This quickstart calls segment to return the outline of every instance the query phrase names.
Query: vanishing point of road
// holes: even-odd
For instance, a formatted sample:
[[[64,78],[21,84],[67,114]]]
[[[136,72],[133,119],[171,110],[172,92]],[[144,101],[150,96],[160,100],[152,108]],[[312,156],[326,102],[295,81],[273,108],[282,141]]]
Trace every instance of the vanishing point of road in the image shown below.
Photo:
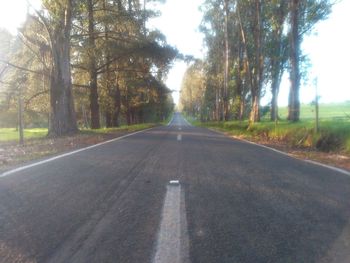
[[[292,158],[272,150],[230,138],[210,130],[189,125],[180,114],[176,113],[168,126],[153,128],[88,148],[27,165],[0,175],[0,262],[65,262],[178,263],[278,262],[289,263],[350,262],[350,176],[334,170]]]

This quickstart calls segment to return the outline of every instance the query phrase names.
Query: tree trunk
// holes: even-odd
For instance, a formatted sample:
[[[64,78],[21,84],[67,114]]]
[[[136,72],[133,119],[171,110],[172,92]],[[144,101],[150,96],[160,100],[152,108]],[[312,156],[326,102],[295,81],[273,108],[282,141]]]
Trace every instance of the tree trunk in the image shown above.
[[[126,117],[127,125],[131,125],[132,122],[131,113],[130,105],[129,100],[128,87],[126,87],[125,102],[126,113]]]
[[[106,123],[106,127],[109,128],[113,127],[112,116],[111,112],[107,110],[105,113]]]
[[[275,80],[273,80],[272,87],[272,93],[271,106],[270,117],[271,121],[276,121],[278,118],[278,101],[279,83]]]
[[[54,136],[61,136],[67,134],[73,133],[77,131],[77,127],[73,99],[71,81],[70,63],[69,52],[67,49],[69,49],[69,42],[66,46],[66,44],[57,43],[58,46],[62,47],[62,50],[58,47],[53,50],[54,56],[54,63],[55,65],[51,74],[50,89],[51,120],[49,130],[49,135]],[[60,50],[64,51],[61,54]]]
[[[242,42],[241,39],[238,45],[238,67],[236,75],[236,95],[239,101],[239,108],[237,113],[236,111],[236,118],[237,116],[239,120],[243,120],[244,116],[245,100],[245,96],[244,92],[242,79],[241,74],[243,67],[243,55],[244,57],[243,50]]]
[[[220,101],[219,88],[216,88],[215,91],[215,120],[218,121],[220,120]]]
[[[240,104],[239,120],[242,121],[244,119],[245,105],[245,101],[243,97],[241,97]]]
[[[271,121],[275,121],[279,119],[278,112],[278,97],[281,80],[284,70],[286,60],[284,52],[286,49],[284,40],[283,31],[285,20],[287,13],[288,2],[281,0],[279,6],[276,10],[274,14],[276,20],[276,24],[272,32],[272,41],[271,70],[272,79],[271,80],[271,91],[272,95],[270,117]]]
[[[300,57],[300,47],[299,24],[299,0],[290,0],[290,15],[291,23],[290,21],[291,26],[290,39],[290,62],[291,66],[290,75],[290,79],[291,85],[289,95],[288,116],[288,120],[293,121],[299,121],[300,117],[300,103],[299,99],[300,79],[300,71],[299,67]]]
[[[252,108],[250,114],[250,122],[252,123],[260,121],[260,95],[255,93],[253,94],[252,95]]]
[[[93,0],[88,0],[88,22],[89,44],[89,67],[90,89],[90,101],[91,123],[91,128],[96,129],[100,128],[100,116],[99,112],[98,93],[97,81],[96,58],[95,52],[96,48],[95,41],[94,19]]]
[[[20,86],[18,88],[18,121],[19,139],[19,144],[22,145],[24,144],[24,139],[23,128],[24,130],[23,123],[23,105],[22,90],[21,83]]]
[[[72,93],[71,73],[70,60],[70,38],[72,13],[72,0],[69,0],[65,10],[60,13],[62,13],[60,18],[61,22],[50,32],[51,42],[52,64],[53,62],[50,81],[50,97],[51,119],[49,129],[49,136],[60,136],[77,132],[78,131]]]
[[[256,69],[253,78],[251,90],[252,100],[252,107],[250,115],[250,122],[254,123],[260,121],[260,117],[259,106],[261,93],[262,81],[263,66],[262,49],[262,16],[261,18],[262,10],[262,5],[260,0],[255,0],[255,17],[256,21],[255,22],[254,35],[255,57],[255,62],[254,68]]]
[[[250,87],[252,93],[253,93],[255,93],[256,92],[254,86],[253,75],[251,71],[250,54],[249,52],[248,54],[248,45],[246,37],[246,33],[244,29],[241,17],[239,5],[237,5],[237,12],[239,25],[243,51],[243,65],[245,69],[244,70],[246,73],[246,81]],[[256,114],[256,112],[257,111],[253,112],[254,106],[254,98],[253,94],[252,95],[252,110],[250,114],[250,120],[254,122],[255,121],[255,117],[253,116],[259,116],[259,106],[257,109],[258,114]],[[240,107],[244,109],[244,95],[243,97],[243,101]],[[259,18],[257,18],[258,20],[259,22]]]
[[[229,118],[229,103],[228,105],[229,99],[228,89],[229,81],[229,49],[228,28],[228,18],[229,14],[228,5],[228,0],[224,0],[224,17],[225,15],[224,24],[224,40],[225,44],[224,59],[225,60],[224,67],[224,78],[223,99],[223,103],[224,119],[226,122]]]
[[[113,121],[113,125],[114,127],[118,127],[120,126],[119,119],[120,112],[121,106],[121,95],[120,90],[118,82],[116,85],[116,89],[114,99],[114,110]]]

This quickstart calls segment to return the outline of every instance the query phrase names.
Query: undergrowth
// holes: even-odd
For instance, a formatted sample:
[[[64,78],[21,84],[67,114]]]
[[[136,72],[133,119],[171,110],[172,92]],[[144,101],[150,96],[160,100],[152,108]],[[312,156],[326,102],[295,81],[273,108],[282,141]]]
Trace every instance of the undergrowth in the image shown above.
[[[313,121],[301,121],[296,123],[285,121],[280,121],[277,123],[269,121],[263,121],[249,125],[248,121],[209,122],[200,122],[192,119],[191,122],[195,125],[209,128],[213,128],[224,131],[236,136],[249,139],[249,138],[268,141],[283,142],[294,147],[305,147],[317,149],[326,152],[345,152],[350,153],[350,121],[344,120],[333,120],[321,121],[319,130],[316,134]]]

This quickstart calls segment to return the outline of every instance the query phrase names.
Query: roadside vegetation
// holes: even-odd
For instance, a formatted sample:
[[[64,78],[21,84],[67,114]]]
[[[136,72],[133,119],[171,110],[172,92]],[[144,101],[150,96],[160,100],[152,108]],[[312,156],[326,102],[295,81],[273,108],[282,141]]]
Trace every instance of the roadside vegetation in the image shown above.
[[[315,130],[314,107],[311,105],[301,105],[301,120],[298,122],[292,122],[281,119],[276,122],[270,121],[267,115],[258,122],[252,124],[247,120],[239,121],[235,120],[229,121],[212,121],[202,122],[195,118],[187,117],[194,125],[204,127],[217,129],[226,132],[237,137],[273,144],[284,144],[289,147],[321,151],[324,152],[334,152],[346,154],[350,154],[350,119],[345,112],[350,112],[350,103],[328,104],[320,105],[320,113],[322,117],[319,123],[319,129],[317,133]],[[287,111],[286,108],[280,108],[279,112],[281,116]]]
[[[158,30],[147,27],[149,19],[159,15],[158,10],[154,10],[147,2],[92,0],[81,1],[62,0],[43,1],[41,8],[36,9],[28,3],[28,14],[16,37],[6,30],[0,28],[0,128],[17,127],[21,130],[25,127],[30,128],[47,127],[47,133],[52,137],[65,136],[79,133],[79,128],[86,127],[94,129],[120,127],[125,124],[130,125],[153,122],[161,122],[171,114],[174,105],[170,90],[164,83],[172,62],[177,58],[182,58],[177,49],[168,44],[164,35]],[[1,130],[2,140],[7,140],[13,138],[12,130]],[[42,136],[41,132],[26,130],[24,136],[28,138]]]
[[[81,129],[79,134],[84,135],[94,135],[113,134],[117,132],[133,132],[153,127],[160,124],[154,123],[144,123],[140,124],[128,125],[123,125],[119,127],[110,128],[90,129]],[[19,139],[19,133],[18,129],[14,128],[0,128],[0,143],[11,142],[16,143]],[[33,128],[31,129],[24,129],[24,139],[26,140],[41,139],[45,139],[47,136],[48,128]]]
[[[317,86],[318,80],[309,76],[310,62],[301,47],[305,36],[313,32],[315,27],[319,22],[328,18],[336,1],[330,0],[317,1],[313,0],[300,1],[296,0],[261,1],[255,0],[251,1],[205,0],[201,7],[203,18],[199,30],[203,33],[207,54],[203,60],[197,60],[189,65],[182,80],[179,109],[194,125],[216,129],[231,135],[274,147],[287,152],[298,152],[302,158],[309,158],[310,154],[324,157],[329,164],[334,164],[333,154],[338,159],[346,160],[342,166],[350,170],[350,102],[327,104],[321,104]],[[283,77],[288,75],[290,82],[287,107],[279,107],[278,102],[283,93],[279,92]],[[306,106],[300,103],[306,100],[301,97],[300,88],[302,84],[315,88],[314,101]],[[261,99],[270,98],[266,106],[262,106]]]
[[[16,165],[36,159],[47,157],[85,147],[125,135],[126,134],[154,127],[162,123],[143,123],[145,124],[125,125],[115,128],[83,129],[78,133],[61,137],[53,137],[47,136],[47,129],[43,128],[37,129],[24,129],[24,144],[18,144],[18,132],[16,129],[8,128],[4,128],[0,129],[0,172],[10,168]]]

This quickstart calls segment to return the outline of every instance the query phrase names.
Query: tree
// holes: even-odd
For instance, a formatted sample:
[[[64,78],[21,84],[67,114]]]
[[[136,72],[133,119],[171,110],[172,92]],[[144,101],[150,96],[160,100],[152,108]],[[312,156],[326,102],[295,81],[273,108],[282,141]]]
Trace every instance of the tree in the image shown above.
[[[300,117],[300,100],[299,95],[301,75],[300,70],[300,63],[302,62],[301,49],[301,43],[304,35],[312,30],[315,24],[321,20],[326,19],[331,10],[332,2],[328,0],[308,0],[304,1],[296,0],[291,0],[289,3],[290,29],[289,36],[289,42],[290,50],[289,54],[290,68],[290,81],[291,83],[289,95],[288,116],[288,120],[293,121],[299,121]]]
[[[189,66],[185,73],[182,83],[181,88],[181,95],[180,99],[182,110],[194,117],[200,117],[203,121],[204,117],[203,114],[203,110],[206,108],[205,103],[205,85],[204,66],[203,61],[197,60],[193,64]]]
[[[268,23],[269,31],[267,37],[266,49],[267,67],[267,76],[270,80],[271,84],[271,95],[272,93],[271,104],[270,119],[275,122],[278,118],[278,97],[281,80],[284,70],[286,69],[288,57],[288,38],[284,32],[285,24],[288,12],[288,2],[281,0],[280,0],[270,2],[267,9],[268,15]]]
[[[289,68],[292,83],[289,97],[290,105],[289,109],[290,120],[298,120],[300,108],[299,97],[299,90],[301,75],[300,71],[302,60],[300,45],[304,34],[309,32],[318,21],[325,18],[330,11],[331,1],[323,0],[308,0],[304,1],[296,0],[287,1],[277,0],[262,1],[258,0],[206,0],[201,7],[203,18],[200,29],[204,34],[208,52],[206,59],[206,88],[212,90],[205,93],[216,103],[208,103],[212,108],[215,104],[216,119],[220,120],[232,118],[242,119],[249,110],[249,122],[253,123],[260,120],[260,100],[265,93],[269,84],[272,93],[271,108],[271,119],[275,121],[278,117],[278,107],[277,103],[280,83],[284,71]],[[286,27],[290,32],[286,34]]]
[[[60,136],[77,132],[78,131],[73,100],[71,76],[70,53],[71,43],[70,43],[73,12],[73,0],[45,0],[43,3],[47,12],[36,11],[38,18],[45,28],[48,35],[48,40],[50,49],[51,61],[50,84],[50,99],[51,115],[49,129],[49,135],[54,136]]]

